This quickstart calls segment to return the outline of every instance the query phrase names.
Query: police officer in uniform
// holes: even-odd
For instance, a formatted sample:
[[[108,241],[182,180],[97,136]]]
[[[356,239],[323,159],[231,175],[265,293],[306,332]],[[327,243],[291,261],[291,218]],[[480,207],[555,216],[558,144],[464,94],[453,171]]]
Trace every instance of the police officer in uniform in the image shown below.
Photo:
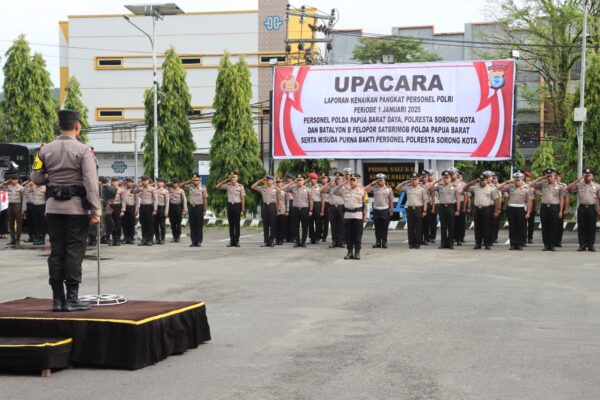
[[[461,213],[457,210],[461,207],[460,199],[460,195],[451,181],[451,174],[447,171],[442,171],[442,177],[433,184],[428,190],[430,192],[435,192],[438,199],[439,199],[438,210],[440,222],[441,236],[440,249],[454,249],[454,222],[455,218]]]
[[[116,246],[120,246],[122,231],[122,224],[120,215],[121,211],[122,196],[125,190],[119,186],[120,182],[118,177],[111,177],[111,184],[115,191],[115,196],[110,203],[110,216],[112,220],[112,231],[109,233],[112,237],[112,241],[109,241],[109,245]]]
[[[30,182],[31,187],[30,192],[30,197],[31,203],[29,204],[27,209],[30,214],[30,219],[28,223],[32,232],[33,240],[33,245],[45,245],[45,231],[46,227],[45,218],[46,190],[46,185],[37,185],[33,182]]]
[[[578,252],[587,250],[591,252],[596,252],[595,248],[596,228],[597,218],[600,213],[600,185],[593,181],[593,169],[587,168],[584,171],[583,176],[568,185],[567,188],[568,192],[576,191],[578,204],[577,215],[578,236],[579,244]]]
[[[346,236],[347,255],[343,258],[347,260],[350,259],[360,260],[360,256],[363,228],[363,224],[366,223],[368,216],[368,196],[365,190],[359,186],[357,176],[351,175],[347,183],[335,187],[334,194],[341,194],[344,200],[344,220]]]
[[[344,177],[342,173],[336,171],[334,182],[327,182],[326,186],[328,191],[330,204],[329,209],[329,218],[331,226],[332,236],[332,242],[329,246],[329,248],[344,247],[343,243],[345,235],[344,232],[344,201],[342,195],[334,193],[335,187],[341,185],[344,181]]]
[[[46,184],[49,197],[46,205],[46,209],[51,248],[51,253],[48,259],[50,282],[53,293],[53,311],[76,311],[89,309],[91,304],[79,301],[78,294],[81,277],[81,267],[86,248],[86,238],[88,226],[99,224],[101,216],[101,205],[95,159],[89,147],[77,140],[81,130],[80,113],[72,110],[61,110],[58,114],[61,135],[57,139],[41,148],[34,163],[31,178],[37,184]]]
[[[276,190],[276,214],[277,212],[276,221],[276,230],[275,228],[276,236],[276,245],[283,245],[288,230],[287,223],[288,225],[289,205],[287,197],[288,193],[283,190],[283,183],[280,178],[276,178],[275,182]]]
[[[180,188],[180,182],[178,178],[173,178],[169,192],[169,217],[173,238],[170,242],[179,242],[181,234],[181,225],[183,214],[187,214],[188,212],[186,195],[184,190]]]
[[[423,239],[421,244],[427,245],[430,243],[434,243],[437,235],[437,212],[436,207],[437,201],[437,197],[434,192],[430,192],[429,190],[434,184],[434,171],[430,169],[422,170],[422,184],[428,194],[428,201],[429,205],[427,209],[427,214],[423,221]]]
[[[203,229],[204,217],[208,204],[208,195],[207,188],[202,184],[198,175],[194,175],[192,185],[188,186],[189,204],[188,208],[189,212],[190,234],[191,242],[190,247],[200,247],[203,240]]]
[[[2,186],[2,190],[8,192],[8,196],[9,204],[7,217],[8,217],[9,229],[11,240],[8,245],[20,245],[20,240],[22,229],[22,225],[23,217],[26,212],[27,203],[24,194],[25,189],[19,182],[18,172],[13,172],[7,175],[8,180],[9,181]]]
[[[242,185],[238,183],[238,174],[234,171],[232,171],[229,178],[218,183],[215,187],[217,189],[226,191],[228,200],[227,213],[229,227],[230,241],[227,247],[240,247],[239,239],[240,237],[240,225],[241,217],[245,212],[245,189]]]
[[[465,235],[466,231],[466,210],[464,206],[465,200],[465,194],[463,190],[465,186],[465,182],[462,181],[462,175],[458,169],[452,167],[448,170],[451,174],[451,180],[456,189],[460,194],[460,205],[462,206],[457,206],[457,210],[460,213],[455,217],[454,226],[454,237],[453,239],[457,246],[461,246],[464,242]]]
[[[143,246],[152,246],[154,233],[154,223],[153,219],[157,214],[158,202],[156,190],[153,186],[150,185],[150,178],[146,176],[141,177],[142,183],[142,187],[138,189],[138,194],[137,213],[139,217],[142,233],[142,239],[140,245]]]
[[[274,247],[276,238],[277,210],[277,194],[278,190],[274,183],[274,177],[271,175],[267,175],[266,177],[259,180],[252,185],[251,184],[251,189],[260,193],[262,200],[261,212],[263,228],[263,236],[264,240],[261,247]]]
[[[563,211],[564,203],[564,192],[565,188],[557,182],[555,169],[549,168],[545,170],[545,175],[539,178],[534,181],[536,189],[541,193],[540,218],[542,226],[542,236],[544,247],[543,251],[554,251],[557,246],[559,237],[559,226]]]
[[[318,176],[314,171],[309,174],[310,183],[307,187],[311,190],[311,194],[313,198],[313,203],[314,211],[309,219],[309,235],[311,244],[317,244],[321,240],[322,230],[322,217],[324,213],[324,193],[321,192],[321,186],[318,181]]]
[[[466,184],[463,190],[473,193],[473,215],[475,235],[475,245],[472,249],[481,249],[483,243],[486,250],[490,250],[492,245],[493,240],[494,218],[498,218],[501,206],[501,198],[500,193],[497,189],[491,182],[492,176],[488,173]]]
[[[170,199],[169,190],[165,188],[165,182],[163,178],[159,177],[157,180],[157,187],[156,191],[157,201],[157,212],[154,218],[154,226],[155,244],[164,245],[166,233],[165,225],[166,219],[169,213]]]
[[[522,250],[526,244],[527,232],[527,220],[532,208],[532,198],[530,189],[524,185],[524,174],[519,171],[512,175],[513,180],[505,182],[499,185],[498,189],[504,192],[507,205],[507,215],[509,226],[509,230],[510,250]]]
[[[293,207],[293,197],[291,192],[286,192],[286,196],[288,204],[287,227],[286,238],[286,242],[290,243],[292,242],[296,243],[296,239],[295,235],[298,229],[294,226],[295,222],[295,211]],[[284,186],[293,182],[295,178],[293,174],[287,172],[286,176],[285,181],[282,186]]]
[[[24,202],[23,211],[23,219],[26,221],[28,229],[28,237],[26,241],[27,243],[31,243],[34,241],[34,237],[33,216],[32,217],[33,210],[32,193],[35,186],[34,182],[29,181],[22,186],[24,187],[23,194]]]
[[[387,244],[389,224],[391,217],[393,214],[393,206],[394,196],[393,189],[386,184],[386,177],[383,173],[376,174],[376,180],[367,185],[364,189],[366,193],[373,195],[373,219],[375,230],[376,243],[371,247],[376,248],[387,248]]]
[[[535,230],[535,218],[537,214],[537,210],[538,206],[537,201],[537,196],[535,187],[532,183],[532,174],[528,171],[523,172],[525,176],[524,181],[524,186],[529,189],[531,200],[532,198],[532,206],[528,213],[529,217],[527,220],[527,243],[532,245],[533,241],[533,234]]]
[[[299,175],[295,181],[284,186],[284,190],[292,194],[294,222],[294,226],[296,230],[295,234],[296,242],[293,247],[306,247],[306,241],[308,233],[308,229],[309,219],[313,212],[313,198],[311,189],[305,186],[303,176]]]
[[[323,210],[323,214],[321,218],[321,226],[322,224],[321,233],[322,231],[321,238],[322,243],[327,241],[329,228],[330,204],[330,195],[327,191],[322,193],[324,203]],[[331,179],[323,173],[320,177],[320,182],[322,186],[326,185]]]
[[[406,203],[406,209],[409,249],[419,249],[421,244],[422,237],[423,219],[427,215],[428,201],[428,192],[419,182],[419,176],[417,173],[413,173],[410,180],[402,182],[397,185],[396,190],[400,192],[406,192],[407,196]]]
[[[121,207],[120,218],[122,219],[122,223],[124,239],[124,244],[135,244],[135,229],[137,213],[137,198],[138,196],[137,191],[133,186],[133,180],[128,177],[124,179],[125,187],[121,194]]]

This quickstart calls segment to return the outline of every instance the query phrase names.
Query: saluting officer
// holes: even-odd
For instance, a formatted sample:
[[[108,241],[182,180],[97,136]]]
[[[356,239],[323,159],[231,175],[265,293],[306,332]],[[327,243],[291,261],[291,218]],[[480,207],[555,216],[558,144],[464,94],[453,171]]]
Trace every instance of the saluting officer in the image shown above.
[[[263,227],[263,233],[264,241],[261,247],[274,247],[276,238],[277,210],[277,194],[278,190],[274,183],[274,177],[268,174],[266,177],[259,180],[252,185],[250,188],[260,193],[262,197],[262,203],[261,212]]]
[[[136,214],[139,214],[139,218],[142,232],[142,240],[140,244],[142,246],[152,246],[152,244],[154,233],[154,223],[153,219],[157,214],[157,210],[158,206],[156,189],[150,185],[150,178],[146,176],[142,176],[142,187],[138,189],[138,201]]]
[[[498,237],[500,228],[502,209],[502,207],[499,216],[495,218],[493,218],[492,239],[492,245],[498,242]],[[498,189],[499,185],[498,179],[496,174],[492,171],[490,171],[492,175],[489,184],[493,187],[497,189]],[[501,200],[502,202],[502,197]]]
[[[157,187],[156,191],[157,201],[157,212],[154,218],[154,232],[156,244],[163,245],[165,244],[165,235],[166,237],[165,223],[169,212],[170,198],[169,190],[165,188],[165,182],[163,178],[159,177],[157,180]]]
[[[558,232],[557,243],[556,247],[562,247],[562,240],[564,232],[564,220],[570,213],[570,207],[569,194],[567,190],[567,185],[562,180],[562,173],[556,170],[556,179],[558,183],[562,186],[564,190],[563,195],[564,199],[563,204],[563,210],[562,215],[559,221],[558,228]]]
[[[199,176],[195,174],[192,180],[193,182],[192,186],[187,186],[189,197],[189,212],[190,234],[191,242],[190,247],[200,247],[203,240],[203,229],[204,217],[208,204],[208,195],[207,188],[202,184]],[[185,195],[183,195],[183,199],[185,199]]]
[[[460,202],[460,206],[457,205],[457,211],[459,212],[454,221],[454,237],[453,239],[457,246],[461,246],[464,242],[466,230],[466,219],[465,198],[465,191],[464,193],[465,182],[462,181],[462,175],[458,169],[452,167],[447,170],[450,172],[452,185],[455,187],[459,194]]]
[[[363,224],[366,223],[368,216],[368,196],[365,190],[358,185],[358,177],[351,175],[347,184],[346,183],[335,187],[334,193],[341,193],[344,200],[344,220],[346,236],[347,255],[343,258],[347,260],[350,259],[360,260],[360,255],[363,230]]]
[[[19,182],[18,171],[7,175],[8,182],[2,186],[2,190],[7,191],[9,203],[7,218],[8,216],[9,229],[11,240],[8,245],[20,245],[20,240],[22,229],[22,221],[25,214],[27,205],[24,193],[25,189]]]
[[[428,169],[424,169],[421,174],[422,184],[428,194],[428,203],[427,214],[423,220],[423,236],[421,244],[429,245],[429,243],[434,243],[437,235],[437,212],[436,208],[437,202],[437,197],[434,192],[430,192],[429,189],[434,185],[434,177],[435,171]]]
[[[373,217],[376,241],[372,248],[387,248],[388,232],[390,219],[393,214],[393,206],[394,196],[393,189],[386,184],[386,176],[380,173],[376,175],[376,180],[367,185],[364,189],[366,193],[373,195]]]
[[[322,193],[324,203],[323,204],[323,215],[321,219],[321,241],[326,243],[329,229],[330,205],[330,195],[328,191]],[[320,177],[320,182],[322,186],[326,185],[331,179],[323,173]]]
[[[178,178],[173,178],[169,192],[169,217],[173,238],[170,242],[179,242],[181,234],[181,225],[183,214],[187,214],[188,212],[186,195],[184,190],[180,188],[180,182]]]
[[[575,190],[577,194],[577,200],[579,204],[577,212],[577,221],[579,246],[578,251],[585,251],[586,249],[591,252],[595,252],[596,225],[598,215],[600,215],[600,185],[593,181],[593,169],[585,168],[583,176],[568,185],[566,189],[570,192]]]
[[[545,175],[539,178],[534,181],[536,189],[541,192],[540,218],[542,226],[542,237],[544,245],[543,251],[554,251],[558,243],[559,224],[562,217],[564,202],[564,192],[565,188],[556,181],[556,173],[554,169],[549,168],[545,170]]]
[[[229,227],[230,243],[226,246],[231,247],[240,247],[239,239],[240,237],[240,225],[241,217],[245,212],[245,195],[246,197],[244,186],[238,183],[238,174],[234,171],[232,171],[229,178],[218,183],[215,187],[217,189],[226,191],[228,200],[227,213]]]
[[[51,247],[51,253],[48,259],[50,282],[53,293],[53,311],[76,311],[89,309],[91,304],[79,301],[78,294],[81,277],[81,267],[86,248],[86,238],[88,226],[99,224],[101,216],[101,205],[95,159],[89,147],[77,140],[81,130],[80,113],[72,110],[62,110],[57,113],[61,135],[54,141],[41,147],[34,163],[31,178],[37,185],[46,184],[49,195],[46,206],[46,211]],[[66,302],[65,299],[65,289],[63,285],[66,285]]]
[[[406,210],[408,235],[409,249],[419,249],[422,239],[423,217],[427,214],[428,202],[428,191],[419,184],[419,176],[417,173],[413,173],[410,180],[402,182],[397,185],[396,190],[400,192],[406,192],[407,196],[406,204]]]
[[[109,233],[112,235],[112,242],[109,242],[109,245],[116,246],[120,246],[121,237],[122,231],[122,224],[120,215],[122,210],[122,196],[125,190],[119,186],[120,184],[118,177],[111,177],[111,185],[115,188],[116,192],[115,196],[110,203],[111,215],[113,226],[112,232]]]
[[[491,182],[492,176],[488,173],[483,174],[477,179],[470,182],[465,186],[463,190],[473,192],[473,213],[475,236],[475,245],[472,249],[481,249],[483,241],[486,250],[490,250],[493,239],[493,232],[494,218],[498,218],[501,206],[501,198],[500,193],[497,189]]]
[[[286,198],[288,205],[288,212],[286,220],[287,220],[286,242],[291,243],[296,241],[295,233],[296,235],[298,228],[294,226],[295,222],[295,212],[293,206],[293,197],[291,192],[286,192]],[[295,178],[293,174],[287,173],[284,181],[282,187],[293,182]]]
[[[299,174],[296,180],[284,186],[284,191],[292,193],[293,203],[294,226],[296,229],[295,235],[296,241],[293,247],[306,247],[306,240],[308,233],[308,229],[309,219],[313,212],[313,198],[311,189],[305,186],[304,181],[304,177]],[[301,236],[299,231],[301,226]]]
[[[45,219],[46,189],[46,185],[37,185],[31,180],[30,198],[31,202],[27,209],[30,214],[30,221],[28,221],[33,237],[33,245],[41,245],[45,244],[45,230],[46,226]]]
[[[435,192],[439,201],[438,208],[439,217],[440,221],[441,237],[440,249],[453,249],[454,241],[454,218],[460,214],[458,210],[461,205],[460,198],[460,194],[451,181],[451,174],[447,171],[443,171],[441,178],[434,183],[428,190],[430,192]]]
[[[288,221],[289,210],[288,195],[283,189],[283,183],[280,178],[276,178],[275,183],[277,189],[276,196],[276,209],[277,213],[276,222],[276,245],[283,245],[288,229],[287,225]]]
[[[532,183],[532,174],[528,171],[524,171],[524,187],[528,188],[532,202],[531,208],[528,212],[529,216],[527,220],[527,243],[532,245],[533,241],[533,235],[535,228],[535,218],[537,214],[537,208],[538,208],[536,191],[535,187]]]
[[[329,246],[329,248],[344,247],[343,243],[345,238],[344,229],[344,201],[342,195],[338,193],[334,193],[335,187],[343,184],[344,179],[342,173],[336,172],[334,181],[333,183],[329,182],[326,185],[329,196],[330,205],[329,210],[332,235],[332,242]]]
[[[309,235],[311,244],[316,244],[321,240],[322,230],[322,218],[324,214],[324,193],[321,192],[321,186],[318,181],[318,175],[314,172],[309,173],[310,182],[308,186],[311,191],[311,193],[313,200],[313,211],[312,215],[309,219]]]
[[[32,215],[33,211],[32,193],[35,186],[34,182],[30,181],[23,184],[23,213],[23,219],[27,222],[28,232],[28,237],[26,241],[28,243],[34,242],[34,236],[33,217]]]
[[[120,218],[122,219],[122,223],[124,239],[124,244],[135,244],[135,232],[136,218],[138,214],[137,206],[137,198],[138,196],[137,191],[133,186],[133,180],[128,177],[124,179],[125,187],[121,194],[121,207]]]
[[[532,198],[530,189],[524,185],[524,174],[519,171],[512,175],[512,180],[499,185],[498,189],[503,191],[506,195],[507,207],[507,215],[509,226],[509,230],[510,250],[522,250],[526,244],[527,232],[527,219],[529,218],[532,207]]]

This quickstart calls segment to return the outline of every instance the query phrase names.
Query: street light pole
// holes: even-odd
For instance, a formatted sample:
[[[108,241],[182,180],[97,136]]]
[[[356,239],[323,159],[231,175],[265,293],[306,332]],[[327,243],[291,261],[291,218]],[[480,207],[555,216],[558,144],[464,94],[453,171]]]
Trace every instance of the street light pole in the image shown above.
[[[577,166],[577,176],[581,178],[583,171],[583,144],[584,124],[586,119],[585,98],[586,68],[587,35],[587,25],[588,13],[587,9],[588,1],[584,1],[584,15],[583,20],[582,43],[581,63],[580,86],[580,101],[579,110],[575,109],[575,121],[579,122],[577,132],[578,153]]]
[[[159,175],[158,164],[158,112],[157,108],[158,104],[157,95],[158,90],[157,67],[156,53],[155,38],[155,29],[156,21],[160,15],[153,9],[152,22],[152,49],[153,71],[153,139],[154,147],[153,145],[154,159],[154,182],[156,182]]]

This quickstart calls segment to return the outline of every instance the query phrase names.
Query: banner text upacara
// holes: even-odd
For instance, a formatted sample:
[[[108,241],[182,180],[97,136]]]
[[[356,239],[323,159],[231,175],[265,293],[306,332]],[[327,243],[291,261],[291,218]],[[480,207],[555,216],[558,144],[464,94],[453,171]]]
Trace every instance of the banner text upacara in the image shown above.
[[[411,76],[401,75],[396,77],[388,75],[383,76],[379,78],[372,76],[335,77],[335,90],[338,92],[358,92],[356,91],[369,92],[414,91],[430,91],[437,90],[442,91],[444,90],[440,76],[434,73],[430,78],[424,75],[415,75]]]

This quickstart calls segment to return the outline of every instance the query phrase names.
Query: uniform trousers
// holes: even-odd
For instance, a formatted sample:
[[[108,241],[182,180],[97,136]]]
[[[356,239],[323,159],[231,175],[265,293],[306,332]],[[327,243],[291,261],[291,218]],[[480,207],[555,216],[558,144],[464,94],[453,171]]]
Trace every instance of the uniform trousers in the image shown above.
[[[438,206],[439,212],[441,235],[441,247],[452,247],[454,242],[454,222],[455,204],[450,203],[448,204],[441,204],[441,202]]]
[[[112,211],[111,215],[113,223],[112,237],[113,243],[117,243],[121,239],[122,229],[122,224],[120,216],[121,208],[121,204],[111,204]]]
[[[313,202],[313,212],[309,219],[309,236],[312,242],[317,242],[321,239],[322,231],[322,219],[320,214],[322,202]]]
[[[321,234],[321,240],[326,241],[328,236],[329,224],[329,206],[330,208],[329,202],[325,202],[324,207],[324,214],[322,218],[321,216],[321,227],[322,225]]]
[[[422,216],[423,210],[423,206],[406,206],[407,221],[408,237],[409,246],[412,247],[420,245],[422,236],[423,217]]]
[[[51,246],[51,252],[48,259],[49,275],[49,282],[53,289],[57,289],[61,288],[64,282],[67,286],[80,284],[82,273],[82,263],[86,248],[86,240],[89,224],[89,216],[84,215],[47,214],[48,230]]]
[[[228,203],[227,209],[227,213],[229,228],[229,232],[230,240],[231,244],[235,244],[239,243],[240,233],[241,207],[241,203]]]
[[[277,213],[276,204],[274,203],[267,204],[263,203],[261,212],[262,218],[263,228],[264,244],[270,244],[274,243],[276,239],[277,225]]]
[[[42,239],[45,234],[46,223],[45,225],[45,204],[36,205],[32,203],[31,208],[31,214],[29,223],[30,229],[34,238]]]
[[[291,242],[295,242],[296,240],[297,227],[295,225],[295,209],[293,206],[293,200],[290,200],[289,203],[288,227],[288,229],[286,233],[286,241]]]
[[[301,208],[297,207],[294,207],[294,226],[296,230],[295,235],[295,242],[301,244],[305,244],[307,239],[309,219],[309,209],[306,207]],[[301,229],[301,236],[300,233],[300,227]]]
[[[157,214],[154,218],[154,234],[156,241],[162,240],[166,237],[165,224],[166,220],[165,213],[165,206],[158,205],[157,210]]]
[[[125,240],[133,240],[135,235],[135,223],[136,225],[135,218],[136,220],[135,211],[135,206],[131,205],[126,205],[123,221],[123,233]]]
[[[544,246],[547,247],[552,248],[556,246],[558,242],[558,233],[560,220],[558,216],[560,209],[560,205],[556,204],[541,204],[540,209],[540,218],[542,226],[542,238]]]
[[[423,241],[426,242],[435,240],[437,233],[437,212],[432,212],[432,206],[431,204],[429,208],[428,208],[426,216],[423,221]]]
[[[492,227],[493,225],[492,232],[492,241],[493,243],[497,242],[499,233],[502,216],[502,213],[501,212],[499,216],[498,217],[493,219],[493,222]]]
[[[8,224],[8,210],[6,209],[2,211],[0,211],[0,235],[4,235],[8,233],[9,233]]]
[[[330,219],[332,235],[332,242],[336,243],[340,243],[344,242],[345,238],[344,231],[344,205],[330,205]]]
[[[204,209],[204,204],[194,205],[188,204],[189,216],[190,232],[191,244],[201,244],[203,240]]]
[[[154,233],[153,217],[152,214],[155,207],[151,204],[142,204],[139,208],[139,218],[141,226],[142,234],[142,242],[152,242]]]
[[[464,242],[465,235],[466,231],[466,213],[461,210],[459,210],[460,212],[459,216],[453,217],[455,218],[454,225],[454,240],[458,242]]]
[[[509,226],[509,238],[511,246],[522,246],[526,243],[527,231],[527,224],[525,207],[513,207],[509,206],[507,209],[507,215]]]
[[[485,206],[481,207],[475,206],[473,208],[474,212],[473,213],[475,237],[475,241],[478,246],[482,245],[482,242],[486,246],[491,246],[493,237],[493,228],[494,218],[493,214],[494,206]]]
[[[344,221],[346,237],[346,243],[347,249],[350,253],[354,250],[355,253],[359,253],[361,249],[362,236],[363,232],[363,220],[356,218],[345,218]]]
[[[169,219],[171,227],[172,233],[174,239],[179,239],[181,235],[182,210],[181,204],[174,204],[172,202],[169,206]]]
[[[107,242],[109,240],[112,233],[114,229],[114,227],[112,215],[112,206],[108,207],[106,207],[106,212],[102,215],[103,220],[103,224],[102,229],[103,229],[102,236],[103,242]]]
[[[282,244],[284,242],[286,234],[287,234],[289,217],[285,214],[281,214],[276,216],[276,241],[278,244]]]
[[[27,203],[27,208],[25,214],[25,221],[27,228],[27,232],[30,240],[33,240],[35,234],[33,224],[33,217],[34,209],[33,211],[34,204],[30,202]]]
[[[9,230],[11,238],[19,240],[21,235],[22,229],[22,222],[23,218],[22,211],[22,207],[20,203],[9,203],[8,212],[8,216]]]
[[[537,214],[535,204],[533,204],[532,207],[533,209],[531,210],[529,219],[527,219],[527,238],[529,242],[533,239],[533,235],[535,228],[535,218]]]
[[[390,212],[389,207],[385,209],[373,209],[373,219],[375,230],[376,244],[387,244],[389,223],[390,221]]]
[[[578,234],[579,246],[592,247],[595,245],[596,234],[597,212],[596,205],[579,205],[577,214]]]

